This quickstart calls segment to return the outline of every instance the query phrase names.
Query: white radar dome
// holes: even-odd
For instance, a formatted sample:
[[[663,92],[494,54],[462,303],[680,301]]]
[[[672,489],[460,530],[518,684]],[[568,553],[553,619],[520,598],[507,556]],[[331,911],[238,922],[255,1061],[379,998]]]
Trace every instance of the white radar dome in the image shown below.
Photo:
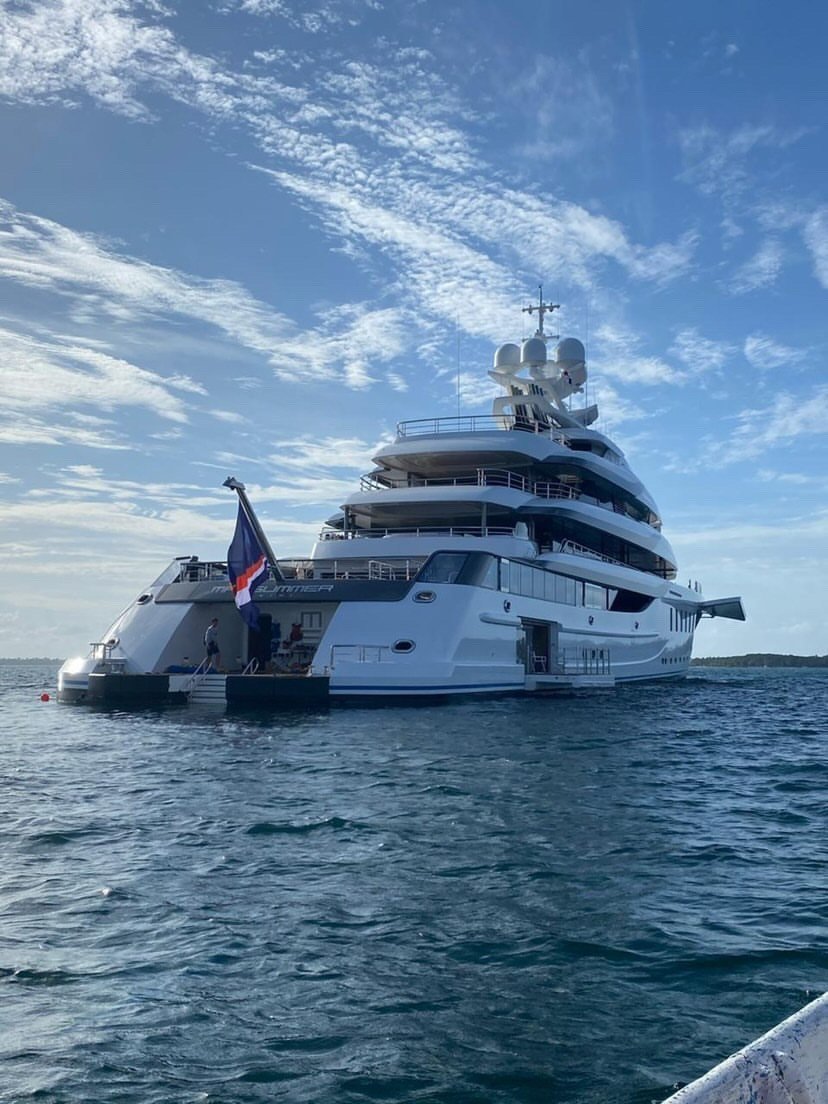
[[[585,362],[585,349],[582,343],[578,340],[574,338],[563,338],[556,347],[556,359],[557,363],[566,364],[576,364]]]
[[[506,343],[497,348],[494,357],[494,367],[496,370],[512,372],[516,371],[520,366],[520,349],[518,345],[513,343]]]
[[[545,341],[538,337],[533,337],[523,341],[521,348],[521,360],[523,364],[530,365],[544,365],[547,361],[547,350]]]

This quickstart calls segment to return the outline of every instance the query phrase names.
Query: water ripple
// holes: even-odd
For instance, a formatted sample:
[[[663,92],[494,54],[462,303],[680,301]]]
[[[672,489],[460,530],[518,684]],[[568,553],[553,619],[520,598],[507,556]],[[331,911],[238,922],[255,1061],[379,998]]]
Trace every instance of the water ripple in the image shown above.
[[[0,700],[9,733],[0,746],[0,911],[0,1058],[7,1072],[0,1101],[121,1104],[414,1101],[479,1104],[652,1104],[828,987],[825,892],[828,678],[824,672],[708,671],[673,686],[622,687],[617,693],[301,714],[89,713],[34,701],[56,672],[0,667]]]

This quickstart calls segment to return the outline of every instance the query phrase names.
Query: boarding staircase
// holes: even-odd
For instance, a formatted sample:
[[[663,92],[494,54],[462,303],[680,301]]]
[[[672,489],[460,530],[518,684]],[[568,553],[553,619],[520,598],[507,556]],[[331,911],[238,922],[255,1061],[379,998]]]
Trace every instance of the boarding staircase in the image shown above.
[[[226,705],[226,675],[212,672],[203,675],[193,686],[189,693],[189,704],[194,705]]]
[[[219,705],[224,706],[226,702],[226,675],[213,671],[205,658],[182,689],[186,692],[189,705]]]
[[[545,656],[530,655],[525,685],[528,692],[561,689],[611,687],[615,685],[610,652],[607,648],[573,648],[559,649],[551,661]]]

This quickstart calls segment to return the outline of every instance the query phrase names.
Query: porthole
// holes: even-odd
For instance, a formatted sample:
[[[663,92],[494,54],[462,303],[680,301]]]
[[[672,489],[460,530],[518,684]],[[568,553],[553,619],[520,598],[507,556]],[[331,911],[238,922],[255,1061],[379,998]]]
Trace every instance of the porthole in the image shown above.
[[[406,639],[401,639],[394,643],[391,650],[396,653],[408,653],[414,650],[416,645],[413,641]]]
[[[436,596],[434,591],[427,590],[418,591],[414,596],[414,601],[424,603],[429,603],[434,601]]]
[[[137,600],[137,604],[143,605],[152,600],[152,595],[144,593]]]

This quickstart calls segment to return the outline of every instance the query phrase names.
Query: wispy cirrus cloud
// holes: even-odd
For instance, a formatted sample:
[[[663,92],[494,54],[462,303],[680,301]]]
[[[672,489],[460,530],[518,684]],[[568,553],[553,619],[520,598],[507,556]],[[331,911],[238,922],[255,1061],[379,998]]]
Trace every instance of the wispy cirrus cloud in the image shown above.
[[[737,350],[733,343],[712,340],[701,335],[695,327],[687,327],[677,333],[669,351],[671,355],[684,364],[689,372],[697,374],[710,370],[721,370]]]
[[[802,438],[823,436],[828,433],[828,384],[815,388],[807,398],[786,392],[778,393],[767,407],[746,409],[737,415],[738,426],[728,443],[716,445],[711,452],[719,463],[731,463],[753,459],[772,449]]]
[[[325,66],[307,70],[303,87],[268,75],[226,70],[214,59],[191,53],[175,38],[159,5],[112,0],[54,0],[41,6],[25,5],[10,12],[0,54],[5,95],[30,102],[83,92],[110,109],[140,117],[148,115],[141,99],[152,93],[154,109],[160,110],[158,92],[216,122],[229,121],[247,128],[262,151],[282,166],[271,170],[273,182],[295,195],[345,248],[357,252],[367,243],[395,261],[400,279],[425,318],[454,319],[457,289],[467,283],[466,275],[497,304],[513,304],[515,272],[546,271],[583,287],[595,287],[602,265],[612,260],[632,279],[662,283],[686,271],[696,248],[693,234],[649,247],[632,241],[619,223],[574,204],[512,188],[475,151],[467,134],[472,112],[443,79],[436,76],[427,50],[392,47],[393,64],[332,58]],[[242,295],[238,288],[220,282],[163,279],[146,265],[139,274],[153,296],[175,291],[166,308],[206,314],[233,338],[267,355],[283,335],[285,320]],[[366,386],[373,377],[364,365],[345,366],[346,379],[354,386]],[[24,263],[15,278],[34,281],[39,274]],[[90,278],[89,249],[80,255],[83,276]],[[134,311],[138,302],[120,289],[120,301]]]
[[[759,289],[771,286],[775,283],[781,271],[785,255],[785,251],[780,241],[774,238],[768,238],[763,241],[753,256],[739,266],[727,282],[727,286],[734,294],[744,294]]]
[[[5,279],[37,291],[56,293],[67,300],[77,322],[106,317],[119,326],[136,325],[144,320],[164,321],[181,317],[218,329],[229,340],[260,355],[277,371],[289,377],[342,378],[347,385],[359,389],[376,381],[368,366],[389,364],[404,347],[404,319],[400,313],[359,303],[347,303],[326,311],[320,329],[303,331],[283,315],[252,296],[239,284],[225,280],[208,280],[149,263],[120,252],[94,236],[81,234],[50,220],[22,212],[0,200],[0,280]],[[171,376],[167,386],[197,391],[201,388],[193,381]],[[92,341],[99,349],[104,343]]]
[[[225,280],[206,280],[149,263],[120,252],[94,235],[77,232],[48,219],[20,211],[8,203],[0,200],[0,277],[35,290],[54,292],[68,299],[77,318],[102,315],[123,323],[180,315],[214,326],[245,347],[269,357],[293,328],[286,318],[248,294],[239,284]]]
[[[676,369],[660,357],[642,351],[642,340],[629,329],[619,325],[602,324],[595,332],[592,347],[592,364],[602,374],[628,382],[650,385],[685,383],[688,374]]]
[[[806,351],[787,346],[762,333],[757,333],[747,336],[744,345],[744,355],[752,367],[762,370],[770,370],[793,366],[802,362],[807,355]]]
[[[803,238],[811,254],[815,275],[824,288],[828,288],[828,206],[822,206],[805,221],[803,229]]]
[[[204,393],[203,389],[188,378],[175,376],[165,378],[116,357],[79,345],[66,345],[34,339],[6,329],[0,329],[0,352],[5,368],[0,377],[0,403],[6,420],[16,413],[39,412],[62,409],[83,412],[91,407],[111,411],[118,407],[143,407],[162,418],[176,422],[188,421],[187,408],[177,391]]]
[[[783,150],[797,143],[808,133],[808,129],[801,127],[785,130],[769,124],[744,124],[727,133],[708,124],[683,129],[679,134],[679,144],[684,163],[682,178],[697,187],[702,194],[709,196],[719,196],[728,204],[741,198],[755,186],[754,170],[751,164],[751,157],[766,150]]]
[[[536,105],[531,121],[532,138],[519,145],[516,152],[521,157],[551,161],[567,158],[584,158],[587,166],[593,163],[592,157],[599,155],[613,137],[616,109],[613,94],[596,77],[585,54],[581,53],[576,60],[542,54],[534,56],[528,66],[520,68],[504,92],[508,98],[521,104],[532,103]]]

